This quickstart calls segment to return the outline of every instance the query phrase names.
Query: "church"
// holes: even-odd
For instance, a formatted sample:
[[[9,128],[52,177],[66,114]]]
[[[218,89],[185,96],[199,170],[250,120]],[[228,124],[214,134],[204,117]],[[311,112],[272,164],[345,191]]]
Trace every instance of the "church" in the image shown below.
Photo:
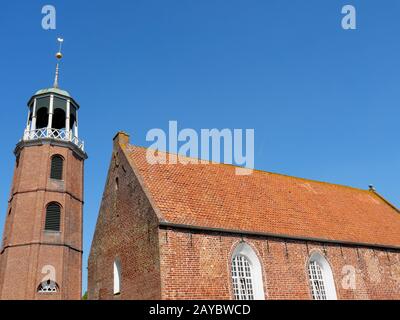
[[[400,211],[383,197],[372,187],[366,190],[255,170],[252,175],[242,176],[235,175],[235,166],[215,163],[203,164],[148,164],[145,148],[132,145],[128,134],[120,132],[114,137],[112,156],[88,263],[88,299],[224,299],[235,300],[298,299],[332,300],[341,299],[400,299]]]
[[[154,165],[147,160],[147,148],[132,145],[128,133],[118,132],[113,140],[112,155],[88,262],[88,300],[133,300],[213,299],[236,300],[303,299],[327,300],[344,299],[400,299],[400,211],[371,187],[366,190],[256,170],[251,175],[237,175],[235,165],[185,161]],[[25,127],[15,148],[15,165],[0,251],[0,300],[79,300],[82,296],[82,259],[84,163],[88,156],[78,131],[78,103],[69,93],[58,86],[59,68],[58,62],[53,87],[38,90],[28,101]],[[62,38],[56,58],[60,61]],[[165,153],[166,158],[177,156]]]

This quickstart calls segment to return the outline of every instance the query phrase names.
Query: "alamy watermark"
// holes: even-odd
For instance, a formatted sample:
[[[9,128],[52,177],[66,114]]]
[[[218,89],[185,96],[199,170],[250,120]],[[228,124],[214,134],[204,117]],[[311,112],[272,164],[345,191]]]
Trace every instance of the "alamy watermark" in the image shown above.
[[[154,143],[147,150],[146,157],[149,164],[208,164],[211,162],[220,163],[222,159],[220,154],[223,150],[223,162],[227,164],[235,164],[242,167],[235,168],[236,175],[248,175],[252,174],[254,167],[254,129],[224,129],[220,130],[216,129],[201,129],[199,135],[196,130],[188,128],[179,130],[177,121],[169,121],[168,133],[161,129],[151,129],[146,136],[146,141]]]
[[[355,290],[356,288],[356,270],[354,266],[350,265],[346,265],[344,266],[343,266],[341,274],[343,275],[341,283],[343,289],[348,290]]]
[[[352,5],[344,5],[342,9],[342,14],[346,14],[345,15],[342,19],[341,23],[344,30],[354,30],[357,28],[356,21],[356,10],[354,6]]]
[[[43,6],[41,12],[43,16],[41,24],[44,30],[56,30],[56,9],[54,5],[47,4]],[[356,21],[356,9],[353,5],[347,4],[342,7],[341,13],[346,16],[342,16],[341,25],[344,30],[350,30],[348,29],[354,30],[357,28]]]
[[[56,28],[56,10],[55,6],[51,5],[46,5],[42,7],[42,11],[41,11],[44,16],[42,19],[42,28],[45,30],[55,30]]]
[[[54,266],[52,265],[44,265],[41,271],[43,275],[44,273],[45,275],[42,279],[40,284],[38,288],[38,292],[41,293],[50,293],[57,292],[59,288],[58,287],[56,280],[56,270]]]

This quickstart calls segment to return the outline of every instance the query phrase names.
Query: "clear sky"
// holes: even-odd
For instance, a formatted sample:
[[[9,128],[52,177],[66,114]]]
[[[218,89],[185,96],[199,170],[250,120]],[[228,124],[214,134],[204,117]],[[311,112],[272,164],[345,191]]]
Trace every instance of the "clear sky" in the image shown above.
[[[83,281],[85,290],[87,282],[87,261],[112,149],[112,138],[117,131],[124,130],[131,134],[132,144],[149,145],[145,140],[147,131],[153,128],[167,129],[169,120],[177,120],[179,128],[233,128],[255,128],[255,165],[258,169],[353,186],[365,189],[373,183],[379,193],[400,207],[400,151],[399,147],[400,89],[400,2],[396,0],[331,0],[327,1],[313,0],[199,0],[29,1],[2,1],[0,12],[0,131],[0,223],[2,231],[15,158],[12,151],[23,133],[27,114],[26,102],[35,91],[52,85],[55,63],[56,39],[60,34],[65,38],[60,87],[69,91],[80,104],[80,136],[84,139],[89,157],[85,165],[85,183]],[[57,30],[43,31],[41,9],[44,4],[53,4],[57,10]],[[346,4],[353,4],[357,11],[357,30],[341,29],[341,9]]]

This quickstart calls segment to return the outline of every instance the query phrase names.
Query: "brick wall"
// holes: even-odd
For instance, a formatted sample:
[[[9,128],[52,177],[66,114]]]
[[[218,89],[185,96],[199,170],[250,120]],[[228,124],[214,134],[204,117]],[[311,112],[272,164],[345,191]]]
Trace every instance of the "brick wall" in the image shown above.
[[[8,206],[8,212],[5,223],[0,260],[0,294],[2,299],[81,299],[82,241],[83,180],[83,161],[75,156],[72,150],[68,148],[46,144],[21,148],[18,159],[18,165],[15,169]],[[61,206],[61,232],[53,233],[44,231],[46,208],[49,202],[58,202]],[[56,281],[61,289],[59,294],[45,295],[36,292],[40,283],[46,275],[42,273],[42,268],[48,265],[54,266]],[[51,157],[56,154],[61,155],[64,159],[63,181],[57,181],[50,179],[50,171]]]
[[[161,299],[157,220],[155,214],[131,167],[120,148],[118,141],[116,141],[105,188],[89,257],[88,272],[88,299]],[[113,288],[113,263],[118,258],[121,265],[121,294],[114,297]],[[117,187],[116,178],[119,182]]]
[[[329,244],[295,241],[285,241],[278,239],[269,239],[257,237],[243,237],[244,241],[253,247],[262,263],[265,299],[311,299],[311,294],[307,271],[307,264],[310,254],[316,250],[325,256],[331,266],[334,277],[338,299],[400,299],[400,256],[399,252],[378,249],[349,247]],[[172,230],[159,230],[160,253],[161,251],[162,299],[233,299],[230,277],[230,265],[231,255],[235,247],[242,238],[237,236],[215,233],[207,233]],[[344,289],[342,283],[346,269],[342,268],[348,265],[353,266],[356,272],[355,276],[356,282],[355,289]]]

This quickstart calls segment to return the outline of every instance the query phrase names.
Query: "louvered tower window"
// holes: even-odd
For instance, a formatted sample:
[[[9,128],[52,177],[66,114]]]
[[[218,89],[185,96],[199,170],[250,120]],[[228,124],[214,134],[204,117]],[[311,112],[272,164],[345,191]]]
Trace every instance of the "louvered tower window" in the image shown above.
[[[51,169],[50,178],[53,179],[58,180],[62,180],[63,176],[63,159],[61,156],[55,155],[57,156],[52,157],[51,162]]]
[[[59,204],[55,203],[52,203],[47,206],[46,213],[45,230],[48,231],[60,231],[60,224],[61,208]]]

